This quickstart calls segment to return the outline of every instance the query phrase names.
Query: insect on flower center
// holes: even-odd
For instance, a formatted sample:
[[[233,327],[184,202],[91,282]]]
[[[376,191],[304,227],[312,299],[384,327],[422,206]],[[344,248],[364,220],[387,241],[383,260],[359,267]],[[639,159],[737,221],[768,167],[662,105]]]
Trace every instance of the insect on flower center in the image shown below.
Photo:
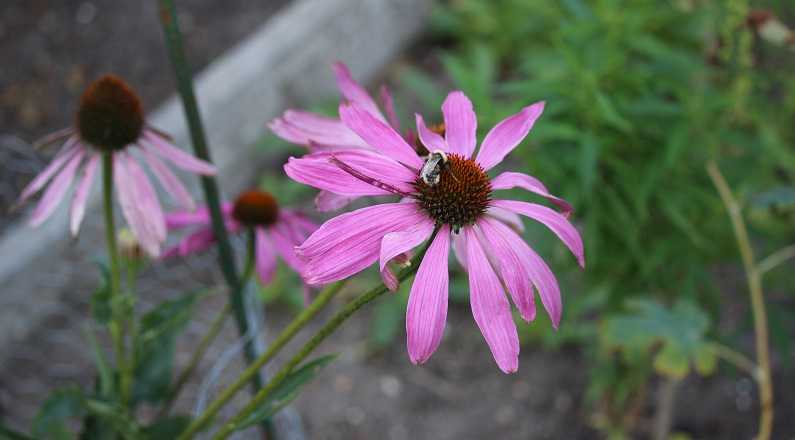
[[[249,227],[260,226],[268,226],[277,222],[279,209],[276,200],[270,193],[258,190],[249,190],[240,194],[234,203],[232,214],[233,218],[244,225]]]
[[[435,220],[436,224],[448,224],[456,230],[463,226],[473,224],[487,209],[491,194],[491,184],[488,176],[479,164],[458,154],[448,154],[444,163],[440,163],[440,172],[438,182],[434,184],[429,184],[419,175],[413,184],[417,192],[416,198],[423,209]]]
[[[77,113],[77,128],[81,139],[98,149],[104,151],[116,151],[121,150],[138,139],[144,127],[144,116],[140,100],[133,90],[121,79],[112,75],[106,75],[92,82],[82,95]]]

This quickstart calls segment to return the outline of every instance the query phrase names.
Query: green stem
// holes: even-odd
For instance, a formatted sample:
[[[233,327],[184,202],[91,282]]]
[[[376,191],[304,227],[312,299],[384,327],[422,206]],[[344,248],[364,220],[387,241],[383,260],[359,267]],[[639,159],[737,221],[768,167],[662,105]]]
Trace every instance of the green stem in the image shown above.
[[[178,25],[177,15],[173,0],[159,0],[159,12],[161,25],[164,32],[166,45],[175,75],[178,91],[181,98],[195,153],[197,157],[207,162],[212,163],[193,87],[191,73],[185,55],[181,32]],[[200,180],[210,213],[213,231],[217,241],[219,263],[224,277],[230,289],[230,301],[240,335],[248,336],[250,326],[246,316],[243,300],[243,284],[239,278],[221,210],[219,192],[216,180],[209,176],[202,176]],[[248,364],[258,357],[251,337],[244,342],[244,353]],[[254,374],[251,378],[252,387],[255,391],[261,389],[261,378]]]
[[[245,370],[234,383],[221,392],[218,396],[197,419],[192,422],[179,438],[180,440],[189,439],[210,422],[224,405],[254,376],[258,374],[259,370],[271,360],[291,339],[317,315],[344,286],[344,279],[332,285],[323,290],[310,305],[303,310],[276,338],[269,346],[266,352]]]
[[[182,371],[170,393],[168,399],[159,412],[157,418],[161,418],[167,415],[188,380],[193,374],[206,353],[208,349],[223,329],[223,325],[231,310],[230,304],[228,302],[213,320],[209,329],[200,342],[193,354],[186,368]]]
[[[753,250],[746,226],[739,205],[725,179],[714,161],[710,161],[707,166],[707,170],[728,212],[740,252],[747,280],[754,322],[756,361],[758,365],[758,374],[754,376],[760,389],[760,415],[759,430],[755,439],[760,440],[769,440],[772,430],[774,413],[773,406],[773,391],[770,361],[768,328],[767,317],[761,280],[761,272],[756,264]]]
[[[263,403],[270,396],[272,392],[280,386],[293,370],[305,360],[312,352],[318,346],[358,310],[389,290],[382,284],[361,295],[346,305],[338,312],[299,349],[298,353],[287,362],[252,400],[215,434],[213,440],[225,439]],[[415,258],[412,265],[399,273],[398,278],[401,282],[416,272],[425,253],[437,234],[438,229],[436,229],[421,252]]]
[[[113,155],[110,151],[102,154],[103,178],[103,203],[105,223],[106,242],[109,260],[109,278],[110,298],[112,318],[109,324],[109,330],[111,334],[116,362],[120,372],[120,402],[125,408],[129,400],[132,378],[132,372],[127,362],[125,351],[124,318],[119,308],[123,307],[120,288],[120,261],[117,244],[113,205]]]

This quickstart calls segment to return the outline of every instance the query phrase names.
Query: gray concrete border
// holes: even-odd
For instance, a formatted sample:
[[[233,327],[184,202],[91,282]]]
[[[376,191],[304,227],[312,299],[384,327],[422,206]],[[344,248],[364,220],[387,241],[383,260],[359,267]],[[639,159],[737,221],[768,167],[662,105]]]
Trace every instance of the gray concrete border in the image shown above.
[[[251,145],[265,133],[264,121],[275,116],[290,105],[298,105],[333,96],[334,88],[329,64],[338,59],[347,62],[356,78],[365,82],[376,74],[417,34],[432,0],[297,0],[274,16],[249,38],[210,65],[197,79],[197,92],[209,138],[214,160],[219,167],[222,187],[227,193],[236,191],[251,178],[257,166],[268,158],[267,154],[252,155]],[[64,298],[73,295],[89,296],[91,287],[77,281],[87,271],[94,271],[90,258],[99,252],[102,244],[101,225],[97,207],[99,191],[95,190],[80,237],[76,242],[69,238],[66,210],[64,206],[44,226],[34,230],[21,223],[11,226],[0,240],[0,351],[0,361],[6,354],[4,348],[11,342],[21,340],[41,323],[43,318],[64,307]],[[171,98],[148,118],[150,122],[172,134],[178,145],[189,146],[189,139],[180,105],[176,98]]]

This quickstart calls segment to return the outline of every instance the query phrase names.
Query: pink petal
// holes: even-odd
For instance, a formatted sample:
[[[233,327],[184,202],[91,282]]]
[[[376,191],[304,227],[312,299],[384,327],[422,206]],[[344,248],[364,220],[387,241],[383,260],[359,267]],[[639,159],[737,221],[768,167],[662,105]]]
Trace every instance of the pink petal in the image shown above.
[[[175,246],[166,250],[163,254],[162,258],[168,258],[174,256],[186,256],[197,253],[203,252],[210,248],[216,241],[213,231],[210,227],[205,227],[191,233],[186,236]]]
[[[34,227],[41,225],[47,218],[49,218],[63,199],[73,180],[84,155],[84,150],[80,149],[73,155],[69,161],[58,173],[47,188],[32,214],[29,220],[29,224]]]
[[[367,207],[338,216],[323,224],[302,244],[296,248],[296,254],[306,262],[304,277],[309,284],[322,284],[346,278],[368,267],[378,259],[382,237],[390,232],[404,230],[421,221],[426,217],[414,203],[388,203]]]
[[[518,201],[508,200],[492,200],[491,205],[495,207],[506,209],[531,218],[542,223],[558,236],[577,258],[578,262],[581,267],[585,267],[584,250],[583,243],[580,235],[576,228],[562,215],[547,207],[541,205]]]
[[[140,209],[142,210],[148,226],[152,231],[158,242],[162,243],[166,237],[166,228],[164,214],[156,192],[144,170],[132,156],[127,155],[127,171],[131,181],[126,185],[132,185],[135,196]]]
[[[379,151],[384,155],[416,169],[421,168],[424,164],[413,148],[392,128],[385,123],[379,120],[366,111],[354,105],[342,104],[339,110],[342,121],[352,130],[358,134],[366,143]]]
[[[318,225],[299,211],[283,209],[281,210],[281,214],[284,218],[300,235],[302,241],[309,235],[318,229],[319,225]]]
[[[485,170],[489,170],[503,160],[505,156],[511,152],[527,135],[532,128],[535,122],[543,111],[545,103],[542,101],[524,108],[520,112],[505,119],[492,128],[486,136],[482,144],[476,160]]]
[[[67,161],[71,160],[78,151],[83,151],[81,147],[77,145],[79,140],[75,137],[71,137],[65,143],[53,159],[22,191],[16,203],[17,206],[23,203],[34,194],[44,187],[47,182],[60,170]]]
[[[153,173],[165,190],[182,209],[191,210],[195,209],[195,203],[189,192],[178,178],[157,156],[147,149],[143,149],[143,155],[145,160]]]
[[[383,85],[380,90],[381,94],[381,98],[382,104],[386,112],[389,124],[397,131],[401,130],[400,129],[400,123],[395,111],[393,98],[387,86]]]
[[[99,154],[93,154],[89,159],[87,164],[85,165],[71,205],[71,211],[70,228],[72,236],[76,236],[85,213],[88,198],[98,167],[101,158]]]
[[[272,280],[277,267],[277,263],[275,254],[272,250],[271,240],[269,239],[268,234],[263,228],[256,228],[256,258],[255,267],[259,278],[262,284],[267,284]]]
[[[297,236],[296,232],[287,224],[282,219],[268,229],[273,242],[275,250],[282,258],[289,267],[299,274],[303,271],[304,263],[295,255],[295,246],[299,245],[303,240]]]
[[[170,230],[183,228],[187,226],[200,225],[208,225],[210,222],[210,215],[207,207],[203,207],[193,211],[177,211],[171,212],[165,215],[166,228]]]
[[[434,228],[434,222],[429,218],[425,217],[418,223],[403,231],[391,232],[385,235],[381,241],[380,254],[380,270],[384,271],[388,262],[399,255],[409,251],[423,242],[430,236]]]
[[[143,134],[142,147],[149,148],[162,157],[182,169],[200,175],[216,175],[216,169],[213,165],[197,158],[183,150],[173,145],[153,132],[147,131]]]
[[[399,281],[397,277],[392,270],[388,266],[380,271],[380,275],[383,282],[386,287],[392,292],[396,292],[399,288]]]
[[[466,158],[472,157],[476,146],[477,119],[471,102],[467,96],[461,91],[454,91],[449,94],[442,105],[442,109],[445,125],[445,135],[447,143],[449,147],[449,152],[461,154]]]
[[[407,345],[410,359],[413,364],[420,364],[426,362],[439,346],[442,338],[446,321],[448,305],[448,288],[449,280],[448,267],[449,243],[450,233],[449,226],[445,225],[440,230],[424,256],[411,287],[406,316]]]
[[[345,99],[355,104],[372,115],[380,121],[386,122],[377,105],[367,91],[358,83],[353,79],[348,68],[344,63],[335,62],[332,67],[336,77],[338,88]]]
[[[494,220],[487,220],[492,234],[486,233],[491,241],[502,240],[506,246],[510,247],[525,267],[525,269],[533,283],[538,290],[543,304],[552,322],[554,328],[558,328],[562,312],[562,303],[559,285],[555,276],[543,259],[525,243],[521,237],[508,227]]]
[[[293,110],[287,110],[283,116],[272,121],[269,126],[275,133],[284,139],[294,143],[308,146],[334,149],[347,148],[357,148],[372,149],[359,137],[338,119],[334,119],[308,112]]]
[[[531,272],[528,261],[524,259],[524,254],[517,253],[507,240],[502,228],[510,230],[497,220],[484,217],[477,222],[478,226],[483,234],[479,237],[482,244],[487,250],[492,259],[493,266],[498,272],[519,311],[523,319],[529,322],[535,319],[536,311],[535,307]]]
[[[416,124],[419,137],[422,144],[431,152],[438,150],[445,152],[452,152],[446,143],[445,139],[441,136],[428,129],[421,115],[419,114],[415,114]]]
[[[493,190],[510,189],[515,187],[519,187],[539,195],[545,198],[557,206],[565,217],[569,217],[573,210],[572,206],[568,202],[563,199],[550,194],[541,181],[534,177],[522,173],[512,172],[504,172],[492,180],[491,185]]]
[[[290,158],[284,168],[287,175],[296,181],[302,183],[343,196],[384,195],[392,195],[391,192],[368,183],[354,176],[331,161],[332,156],[368,176],[392,186],[404,192],[415,192],[412,183],[415,178],[415,174],[399,163],[378,153],[364,150],[341,150],[333,152],[322,152],[314,153],[298,158]]]
[[[494,272],[472,227],[463,228],[467,245],[467,264],[469,277],[471,309],[475,320],[489,347],[496,362],[501,370],[506,373],[512,373],[517,371],[518,367],[519,343],[517,330],[511,313],[510,306],[497,276]]]
[[[159,256],[161,242],[155,229],[149,221],[146,209],[140,202],[136,187],[140,184],[129,171],[127,165],[134,161],[122,153],[113,153],[114,183],[123,215],[133,233],[145,252],[151,256],[155,257]]]
[[[519,215],[511,211],[491,206],[487,208],[487,214],[492,217],[497,219],[508,225],[515,230],[519,232],[523,232],[525,230],[522,219]]]
[[[315,198],[315,207],[320,212],[326,212],[339,210],[348,205],[348,204],[357,197],[339,195],[322,189]]]

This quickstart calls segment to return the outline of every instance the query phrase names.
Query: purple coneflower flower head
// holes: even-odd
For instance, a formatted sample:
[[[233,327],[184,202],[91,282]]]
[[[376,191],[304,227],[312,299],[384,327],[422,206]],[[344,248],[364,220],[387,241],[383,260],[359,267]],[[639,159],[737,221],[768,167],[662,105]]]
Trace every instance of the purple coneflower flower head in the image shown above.
[[[505,288],[525,321],[535,319],[534,288],[538,290],[542,303],[556,328],[559,324],[562,308],[559,286],[550,268],[516,231],[521,229],[520,214],[540,222],[558,236],[584,267],[584,250],[579,232],[567,219],[572,207],[563,200],[551,194],[537,178],[521,173],[506,171],[492,178],[487,172],[500,163],[526,136],[544,109],[544,102],[531,105],[502,121],[489,131],[475,155],[477,120],[470,101],[461,91],[449,94],[442,107],[445,127],[444,137],[427,128],[421,116],[416,116],[419,138],[432,154],[422,157],[392,128],[355,103],[341,105],[341,120],[375,150],[344,150],[311,154],[299,159],[291,158],[285,167],[287,174],[295,180],[325,190],[347,195],[400,195],[401,202],[375,205],[341,215],[326,222],[297,249],[298,255],[306,261],[304,276],[311,283],[325,283],[349,277],[378,261],[382,269],[394,257],[410,251],[438,231],[419,265],[410,293],[406,319],[408,353],[413,363],[424,363],[440,344],[446,320],[449,282],[448,257],[451,247],[468,274],[472,313],[499,367],[505,372],[515,372],[518,367],[519,340]],[[495,191],[521,187],[550,201],[559,211],[540,204],[496,198]]]
[[[234,235],[252,228],[255,235],[255,267],[258,277],[263,284],[270,283],[276,270],[278,255],[294,272],[301,274],[304,269],[304,262],[295,255],[294,248],[301,243],[313,232],[317,229],[317,225],[297,211],[281,207],[270,193],[258,190],[249,190],[240,194],[234,203],[225,202],[222,206],[224,221],[228,231]],[[185,256],[204,251],[215,243],[216,239],[212,229],[209,211],[205,206],[195,211],[173,212],[166,215],[166,224],[169,230],[193,228],[177,245],[166,250],[163,257]]]
[[[76,180],[76,188],[72,197],[70,213],[70,231],[77,236],[84,215],[89,196],[103,153],[110,153],[112,157],[114,184],[123,215],[136,238],[148,255],[157,257],[167,235],[163,212],[154,188],[140,162],[146,163],[152,173],[175,202],[185,209],[195,209],[195,204],[190,194],[166,163],[195,174],[212,175],[216,171],[212,165],[196,158],[173,145],[164,135],[146,125],[141,104],[133,90],[120,78],[108,74],[91,83],[82,96],[77,114],[75,127],[61,130],[45,138],[43,142],[48,144],[64,140],[63,146],[46,168],[30,182],[20,195],[17,205],[24,203],[37,192],[44,191],[29,220],[32,226],[38,226],[48,219],[65,197],[70,187]]]
[[[285,112],[279,117],[268,123],[269,128],[278,136],[289,142],[305,146],[312,152],[329,151],[344,149],[359,149],[375,151],[371,146],[339,119],[300,110],[291,109]],[[384,112],[382,112],[376,102],[361,85],[354,80],[345,64],[338,62],[332,65],[338,88],[344,99],[355,104],[381,122],[390,125],[394,130],[399,130],[399,122],[394,109],[393,99],[386,86],[382,86],[380,96]],[[330,191],[321,191],[316,198],[316,207],[322,212],[340,209],[357,197],[343,195]]]

